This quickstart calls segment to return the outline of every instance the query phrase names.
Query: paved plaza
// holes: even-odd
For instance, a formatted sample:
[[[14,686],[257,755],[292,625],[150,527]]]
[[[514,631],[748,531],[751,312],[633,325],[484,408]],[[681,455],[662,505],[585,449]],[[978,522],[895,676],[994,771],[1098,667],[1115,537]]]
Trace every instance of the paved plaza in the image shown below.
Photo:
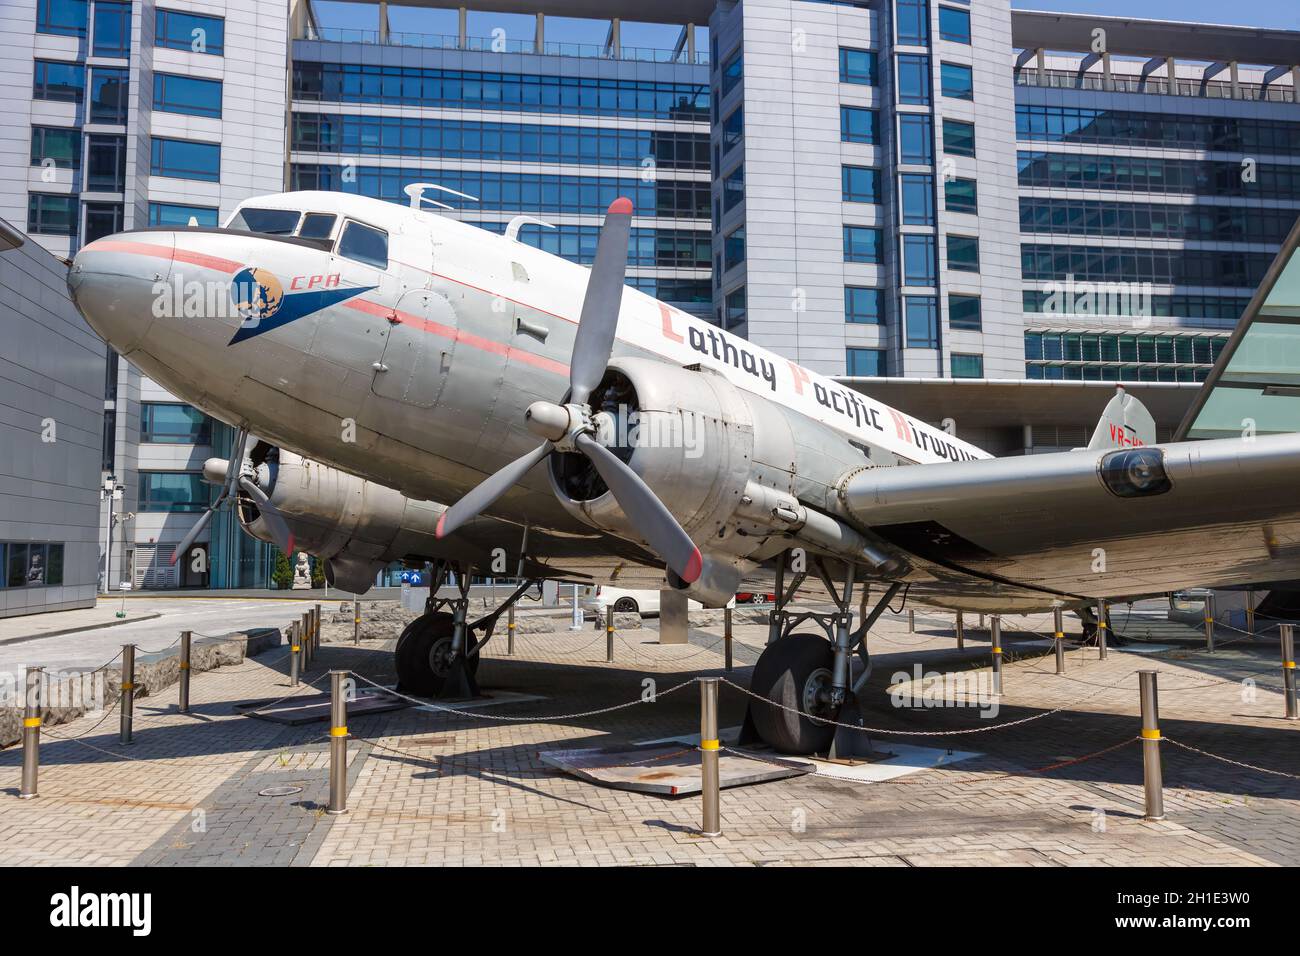
[[[1171,645],[1130,644],[1101,660],[1095,646],[1069,650],[1065,675],[1054,674],[1046,616],[1006,619],[1005,693],[992,717],[959,689],[928,682],[900,685],[914,706],[893,706],[888,689],[900,672],[956,673],[973,682],[989,664],[988,633],[968,626],[966,649],[956,651],[950,616],[919,611],[914,633],[903,615],[882,618],[870,639],[875,668],[863,699],[875,749],[920,748],[922,769],[885,779],[855,779],[833,764],[814,774],[722,792],[722,837],[699,837],[700,801],[603,788],[544,766],[539,751],[608,746],[699,733],[699,674],[722,675],[721,726],[742,724],[749,671],[767,635],[762,625],[736,627],[734,672],[724,674],[721,628],[692,629],[690,645],[660,646],[653,625],[617,634],[614,663],[606,663],[604,630],[519,634],[512,657],[501,638],[489,643],[478,679],[494,700],[460,714],[418,707],[350,718],[348,814],[327,816],[327,735],[322,722],[297,727],[241,716],[236,703],[310,694],[328,685],[328,668],[350,669],[364,683],[393,684],[392,640],[323,645],[303,687],[290,688],[286,647],[194,677],[192,714],[178,715],[176,686],[136,701],[135,743],[118,744],[116,709],[45,729],[38,799],[18,800],[20,749],[0,751],[0,862],[9,865],[618,865],[1265,865],[1300,862],[1300,728],[1284,719],[1276,641],[1223,633],[1213,655],[1185,640]],[[1167,820],[1144,823],[1137,676],[1143,667],[1159,671]]]

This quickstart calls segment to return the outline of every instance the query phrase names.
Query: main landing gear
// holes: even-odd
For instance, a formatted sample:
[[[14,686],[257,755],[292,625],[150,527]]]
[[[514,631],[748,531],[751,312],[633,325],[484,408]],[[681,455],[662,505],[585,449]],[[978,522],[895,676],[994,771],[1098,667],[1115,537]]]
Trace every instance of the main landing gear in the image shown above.
[[[852,627],[855,567],[845,562],[843,590],[836,586],[823,557],[812,558],[813,568],[837,607],[833,613],[787,611],[787,606],[807,576],[807,570],[796,574],[788,589],[784,585],[786,559],[784,554],[778,559],[776,584],[777,604],[770,614],[768,645],[754,667],[750,687],[752,693],[740,744],[762,741],[781,753],[797,755],[824,754],[834,759],[868,755],[870,748],[865,733],[834,725],[840,722],[862,727],[856,696],[870,676],[872,665],[866,641],[869,630],[903,585],[893,582],[868,614],[870,587],[863,587],[859,610],[860,624],[855,631]],[[792,632],[807,621],[816,624],[824,634]],[[854,680],[852,662],[856,655],[863,668]]]
[[[499,608],[472,623],[468,621],[471,568],[458,569],[456,577],[459,596],[440,600],[436,595],[447,579],[450,565],[440,561],[433,570],[425,613],[406,626],[396,643],[395,658],[399,691],[418,696],[455,699],[479,697],[480,691],[475,678],[481,658],[480,651],[491,637],[498,619],[536,583],[531,580],[524,581]]]

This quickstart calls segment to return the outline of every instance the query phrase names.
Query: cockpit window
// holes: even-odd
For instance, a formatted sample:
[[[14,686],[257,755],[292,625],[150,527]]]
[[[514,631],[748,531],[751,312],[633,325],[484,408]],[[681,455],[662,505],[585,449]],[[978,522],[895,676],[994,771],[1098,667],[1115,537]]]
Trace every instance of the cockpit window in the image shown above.
[[[336,218],[334,214],[308,213],[304,217],[299,232],[300,238],[315,239],[324,239],[330,237]]]
[[[295,210],[244,208],[236,213],[226,228],[245,230],[256,233],[271,235],[292,235],[302,214]]]
[[[347,221],[338,245],[339,255],[383,269],[388,269],[388,234],[382,230],[353,221]]]

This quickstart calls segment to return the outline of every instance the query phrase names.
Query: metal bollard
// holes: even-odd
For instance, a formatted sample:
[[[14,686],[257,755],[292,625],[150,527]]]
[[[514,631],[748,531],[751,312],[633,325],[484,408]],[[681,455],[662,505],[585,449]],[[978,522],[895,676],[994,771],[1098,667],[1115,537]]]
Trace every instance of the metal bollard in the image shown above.
[[[40,667],[29,666],[26,670],[24,711],[22,739],[23,747],[21,782],[18,796],[22,799],[31,799],[38,796],[38,783],[40,728],[41,724],[40,695],[42,680],[42,672]]]
[[[321,642],[322,632],[321,605],[318,603],[314,605],[313,614],[314,625],[318,650]]]
[[[964,649],[964,624],[962,612],[957,612],[956,619],[956,631],[957,647],[959,650]]]
[[[733,669],[733,610],[730,606],[724,609],[724,667],[726,672],[730,673]]]
[[[702,676],[699,680],[701,689],[701,739],[699,748],[701,756],[702,827],[701,835],[711,837],[720,836],[720,774],[719,770],[720,748],[718,737],[718,706],[719,678]]]
[[[310,669],[314,661],[314,649],[312,643],[310,624],[310,614],[304,613],[300,618],[300,634],[303,636],[300,642],[303,649],[304,657],[304,670]]]
[[[1063,608],[1054,608],[1054,638],[1056,665],[1056,673],[1062,675],[1065,671],[1065,660],[1063,640],[1064,636],[1063,625]]]
[[[300,659],[301,651],[298,632],[298,624],[294,622],[289,625],[290,661],[290,678],[292,687],[298,687],[300,682]]]
[[[607,662],[614,662],[614,642],[615,638],[614,619],[614,611],[613,606],[607,607],[606,620],[606,658]]]
[[[908,610],[908,629],[909,633],[915,633],[915,614],[914,610]]]
[[[1003,662],[1003,651],[1001,645],[1001,622],[1000,615],[993,615],[990,620],[990,635],[992,655],[993,695],[1001,696],[1003,692],[1002,670]]]
[[[191,656],[192,632],[187,630],[181,633],[179,672],[179,696],[178,713],[189,713],[190,703]]]
[[[1141,733],[1143,752],[1145,801],[1145,820],[1152,821],[1164,819],[1160,743],[1162,739],[1159,727],[1157,680],[1157,670],[1139,671],[1140,683],[1140,699],[1142,726]]]
[[[980,630],[986,630],[985,618],[985,614],[981,613],[979,616],[979,622],[978,626]]]
[[[361,613],[359,600],[354,600],[354,633],[353,637],[354,641],[354,646],[359,645],[360,639],[359,635],[361,620]]]
[[[1281,635],[1284,698],[1285,702],[1285,714],[1287,719],[1296,720],[1300,714],[1297,699],[1297,681],[1293,631],[1293,624],[1281,624],[1279,628]]]
[[[1109,612],[1109,605],[1107,601],[1102,600],[1098,602],[1098,619],[1097,632],[1099,652],[1099,658],[1105,660],[1108,656],[1108,632],[1110,627]]]
[[[132,743],[133,704],[135,684],[134,679],[134,663],[135,645],[127,644],[123,646],[121,691],[120,714],[120,743],[125,744]]]
[[[513,603],[508,610],[507,637],[507,656],[513,656],[515,652],[515,636],[516,632],[515,609]]]
[[[1246,614],[1247,630],[1251,635],[1255,635],[1255,593],[1252,589],[1247,591]]]
[[[1210,593],[1206,598],[1205,605],[1204,620],[1206,640],[1206,650],[1211,653],[1215,651],[1214,642],[1215,619],[1216,615],[1214,594]]]
[[[346,813],[347,741],[347,706],[344,682],[349,672],[334,669],[331,673],[331,714],[330,741],[329,794],[328,814],[334,815]]]

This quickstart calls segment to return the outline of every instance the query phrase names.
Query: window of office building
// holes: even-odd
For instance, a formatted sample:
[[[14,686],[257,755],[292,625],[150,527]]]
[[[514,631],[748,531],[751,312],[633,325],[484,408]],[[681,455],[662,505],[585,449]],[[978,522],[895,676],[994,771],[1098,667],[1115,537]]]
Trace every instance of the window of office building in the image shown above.
[[[972,157],[976,156],[975,137],[975,128],[974,124],[962,121],[944,118],[942,127],[943,135],[943,151],[947,154],[961,156]]]
[[[155,23],[155,42],[157,46],[220,56],[224,54],[224,20],[217,17],[157,8]]]
[[[160,176],[216,182],[220,181],[220,144],[154,137],[151,146],[151,174]]]
[[[1080,189],[1207,196],[1246,196],[1253,199],[1300,199],[1300,165],[1260,163],[1253,179],[1243,178],[1241,161],[1209,161],[1176,159],[1151,156],[1101,156],[1080,154],[1021,151],[1017,154],[1020,186],[1056,189]]]
[[[745,258],[745,227],[741,225],[726,236],[724,243],[724,268],[728,270],[744,262]]]
[[[901,45],[929,46],[929,12],[927,0],[895,0],[895,10],[897,22],[897,43]]]
[[[879,171],[873,168],[845,165],[842,169],[842,198],[844,202],[880,203]]]
[[[744,200],[744,168],[743,164],[733,170],[724,178],[722,187],[724,212],[731,210]]]
[[[76,235],[77,215],[77,197],[73,195],[59,195],[40,193],[29,193],[27,231],[32,234],[71,236]]]
[[[741,142],[744,134],[744,114],[743,105],[737,107],[722,123],[722,146],[724,155]]]
[[[947,179],[944,184],[945,198],[945,208],[951,212],[974,214],[978,212],[977,193],[977,184],[975,180],[962,178]]]
[[[211,441],[211,419],[201,411],[186,404],[145,402],[141,404],[141,442],[151,443],[208,445]]]
[[[144,512],[167,512],[176,513],[199,512],[207,509],[210,497],[208,487],[202,480],[202,472],[165,472],[143,471],[139,473],[139,509]]]
[[[941,64],[941,92],[944,97],[968,100],[973,100],[973,72],[971,67],[965,65],[945,62]]]
[[[123,203],[86,203],[85,208],[85,221],[83,243],[89,243],[106,236],[121,232],[123,228]]]
[[[1017,139],[1022,140],[1081,143],[1096,145],[1146,146],[1228,152],[1300,154],[1300,122],[1229,116],[1199,116],[1187,114],[1130,111],[1080,107],[1048,106],[1021,104],[1016,107]]]
[[[983,378],[983,355],[953,353],[950,357],[950,369],[952,378]]]
[[[95,0],[94,6],[93,55],[98,56],[124,58],[129,55],[131,28],[131,7],[130,3],[112,2],[105,0]]]
[[[729,330],[737,327],[746,321],[747,311],[746,288],[742,286],[727,294],[725,300],[725,328]]]
[[[80,63],[58,61],[34,60],[33,99],[80,103],[84,95],[85,69]]]
[[[84,36],[87,30],[88,4],[85,0],[38,0],[36,32],[67,36]]]
[[[846,348],[846,375],[852,377],[884,377],[886,373],[885,351],[879,349],[856,347]]]
[[[934,180],[931,174],[903,174],[900,178],[900,185],[902,216],[903,223],[909,225],[933,225],[935,221],[934,194]]]
[[[862,226],[844,225],[843,230],[844,257],[847,262],[870,263],[881,263],[881,229]]]
[[[877,84],[878,59],[876,52],[849,48],[839,48],[839,62],[840,82],[873,86]]]
[[[841,106],[841,141],[874,145],[878,138],[878,114],[875,110],[859,107]]]
[[[933,164],[933,141],[931,117],[927,114],[915,114],[905,113],[899,115],[899,140],[900,162],[904,164],[929,165]]]
[[[930,57],[924,55],[914,54],[900,54],[896,56],[898,79],[898,102],[905,105],[931,105],[931,95]]]
[[[154,109],[167,112],[220,118],[222,110],[222,81],[212,80],[162,73],[154,73]]]
[[[948,297],[949,325],[951,329],[967,331],[982,331],[981,297],[977,295],[951,293]]]
[[[120,125],[125,125],[128,117],[128,90],[129,82],[127,70],[116,68],[92,67],[90,74],[91,93],[89,114],[90,122]]]
[[[980,268],[979,247],[978,237],[949,234],[947,238],[947,258],[948,268],[957,271],[978,272]]]
[[[125,136],[90,134],[87,138],[87,153],[86,186],[88,190],[102,192],[125,192],[126,140]]]
[[[195,225],[203,227],[216,227],[219,223],[219,211],[216,207],[197,206],[170,203],[150,202],[149,207],[149,225],[154,226],[189,226],[192,217],[195,221]]]
[[[60,543],[0,541],[0,567],[5,571],[0,576],[0,587],[11,588],[57,586],[64,584],[64,544]]]
[[[1028,281],[1056,280],[1065,281],[1072,275],[1078,282],[1117,282],[1218,287],[1257,287],[1275,256],[1267,253],[1216,251],[1192,249],[1131,248],[1127,247],[1104,248],[1058,244],[1021,244],[1022,278]]]
[[[722,68],[720,84],[721,96],[725,98],[743,79],[743,50],[737,49],[728,59]]]
[[[934,287],[936,280],[936,246],[935,235],[928,234],[907,234],[903,235],[904,284],[910,286]]]
[[[80,167],[81,147],[80,133],[77,129],[52,127],[32,126],[30,160],[30,165],[71,169]]]
[[[971,41],[971,26],[970,11],[941,5],[939,9],[939,32],[942,40],[969,45]]]
[[[1285,239],[1296,220],[1296,211],[1292,209],[1246,207],[1230,204],[1200,204],[1142,203],[1036,197],[1023,197],[1020,202],[1021,232],[1067,235],[1109,236],[1279,244]]]
[[[882,308],[882,290],[878,288],[846,286],[844,291],[845,305],[845,321],[851,323],[876,325],[880,324]]]
[[[904,304],[904,322],[906,346],[910,348],[938,348],[938,315],[937,300],[932,296],[905,296],[903,300]]]

